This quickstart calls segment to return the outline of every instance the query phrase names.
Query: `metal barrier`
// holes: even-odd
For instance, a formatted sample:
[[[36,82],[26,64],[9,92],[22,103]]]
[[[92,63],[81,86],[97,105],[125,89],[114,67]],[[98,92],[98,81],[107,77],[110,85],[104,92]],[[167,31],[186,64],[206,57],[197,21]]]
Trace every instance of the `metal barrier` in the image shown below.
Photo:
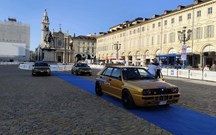
[[[212,81],[216,81],[216,72],[214,71],[205,71],[199,70],[181,69],[172,69],[162,68],[162,71],[161,71],[164,76],[176,77],[181,78],[195,79],[200,80]],[[50,65],[51,71],[70,71],[73,65],[74,64],[66,65],[57,64],[55,65]],[[19,67],[21,69],[28,70],[32,70],[32,67],[33,63],[25,63],[23,64],[19,64],[18,68]],[[104,65],[88,65],[92,68],[100,69],[104,68]],[[146,68],[148,67],[143,67]]]
[[[0,65],[17,65],[21,62],[0,62]]]
[[[52,65],[51,63],[50,67],[51,71],[70,71],[73,65],[74,64],[66,65],[58,64]],[[21,69],[28,70],[32,70],[32,67],[33,63],[22,63],[24,64],[19,64],[19,66],[17,66]],[[102,65],[88,65],[92,68],[101,69],[105,66]]]
[[[162,74],[166,76],[168,76],[182,78],[194,79],[201,80],[212,81],[216,81],[216,71],[205,71],[199,70],[183,69],[169,69],[163,68],[162,70]]]

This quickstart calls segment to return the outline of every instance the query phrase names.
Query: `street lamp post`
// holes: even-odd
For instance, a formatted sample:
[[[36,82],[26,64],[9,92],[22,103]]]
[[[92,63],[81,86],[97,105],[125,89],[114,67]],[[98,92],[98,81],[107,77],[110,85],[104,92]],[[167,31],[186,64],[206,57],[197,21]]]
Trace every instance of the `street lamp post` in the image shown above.
[[[116,51],[116,60],[118,60],[118,52],[121,48],[121,44],[117,41],[118,42],[114,44],[114,48]]]
[[[186,26],[185,28],[184,26],[182,31],[178,31],[178,38],[180,42],[183,42],[182,46],[181,59],[183,62],[183,67],[184,69],[185,65],[184,61],[187,60],[187,51],[186,53],[187,49],[186,43],[189,39],[190,41],[191,33],[192,35],[192,30],[188,29],[190,30],[187,30],[187,35],[186,32]]]

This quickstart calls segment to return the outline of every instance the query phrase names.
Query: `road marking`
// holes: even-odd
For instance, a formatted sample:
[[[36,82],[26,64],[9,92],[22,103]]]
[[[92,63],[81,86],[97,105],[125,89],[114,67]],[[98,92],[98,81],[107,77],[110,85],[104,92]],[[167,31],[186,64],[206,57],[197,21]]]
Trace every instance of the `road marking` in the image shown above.
[[[216,117],[214,117],[187,109],[176,105],[171,105],[168,107],[160,106],[156,107],[146,108],[140,108],[132,110],[127,110],[137,116],[154,124],[172,133],[177,135],[188,134],[205,135],[203,134],[210,135],[216,135]],[[90,80],[85,79],[80,77],[68,74],[55,73],[55,77],[56,76],[71,84],[76,86],[94,95],[95,95],[95,82]],[[109,102],[110,102],[117,106],[121,108],[123,108],[123,107],[120,101],[105,94],[102,98]]]

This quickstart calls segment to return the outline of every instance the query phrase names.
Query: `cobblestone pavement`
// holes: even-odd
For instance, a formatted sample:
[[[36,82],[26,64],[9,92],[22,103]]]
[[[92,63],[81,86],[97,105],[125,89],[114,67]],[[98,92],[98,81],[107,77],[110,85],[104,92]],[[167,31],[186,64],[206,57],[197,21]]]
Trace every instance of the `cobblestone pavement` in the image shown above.
[[[181,97],[179,102],[178,105],[182,106],[191,110],[192,110],[210,115],[216,117],[216,82],[205,81],[199,80],[194,80],[182,78],[177,78],[164,76],[166,81],[176,85],[179,87],[181,93]],[[85,76],[81,76],[87,79],[95,80],[95,76],[89,77]],[[93,69],[93,74],[95,74],[101,70],[98,69]]]
[[[179,86],[179,87],[181,91],[181,96],[180,100],[178,104],[186,108],[210,115],[216,117],[216,82],[212,82],[197,80],[193,80],[178,78],[173,78],[167,77],[167,81],[176,85]]]
[[[165,135],[172,134],[146,121],[137,117],[125,110],[117,107],[110,103],[96,96],[90,94],[73,86],[54,76],[46,77],[48,76],[34,77],[31,76],[31,71],[21,70],[17,68],[19,66],[0,66],[0,134],[8,134],[6,135],[15,134],[42,134],[46,135],[50,134],[53,135],[57,134],[89,135],[114,135],[112,134],[121,135]],[[92,79],[95,77],[89,77]]]

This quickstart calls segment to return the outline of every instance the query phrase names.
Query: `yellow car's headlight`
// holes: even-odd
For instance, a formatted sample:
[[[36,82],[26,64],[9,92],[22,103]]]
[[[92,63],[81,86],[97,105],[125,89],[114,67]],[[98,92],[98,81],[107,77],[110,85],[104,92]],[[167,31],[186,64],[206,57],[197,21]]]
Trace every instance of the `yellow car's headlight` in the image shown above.
[[[173,88],[171,89],[172,93],[178,93],[178,91],[179,91],[177,87],[175,88]]]
[[[144,89],[142,93],[144,94],[142,95],[151,95],[152,94],[152,90],[148,89]]]

